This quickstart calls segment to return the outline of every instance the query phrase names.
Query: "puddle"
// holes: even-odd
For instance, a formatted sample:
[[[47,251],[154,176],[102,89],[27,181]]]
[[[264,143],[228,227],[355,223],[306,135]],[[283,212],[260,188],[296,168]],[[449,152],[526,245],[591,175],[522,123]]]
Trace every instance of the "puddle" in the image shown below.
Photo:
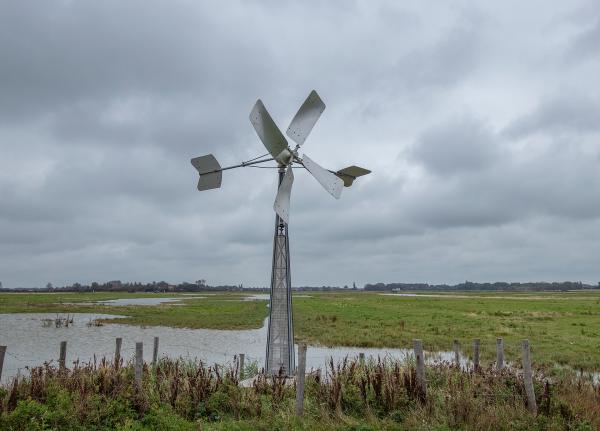
[[[259,301],[266,300],[266,301],[270,300],[270,295],[268,294],[255,294],[248,296],[243,299],[245,301]]]
[[[577,370],[570,366],[566,365],[556,365],[556,368],[566,370],[569,372],[573,373],[579,378],[583,380],[587,380],[592,382],[595,384],[600,384],[600,372],[596,371],[585,371]]]
[[[253,294],[244,298],[245,301],[256,301],[260,300],[260,301],[264,300],[266,301],[270,300],[270,294]],[[312,296],[308,295],[297,295],[293,294],[293,299],[300,298],[312,298]]]
[[[95,304],[118,306],[141,305],[157,305],[167,303],[179,302],[183,299],[179,298],[121,298],[110,300],[98,301],[92,302]]]
[[[0,345],[6,345],[7,349],[2,376],[3,383],[19,372],[26,373],[25,367],[39,365],[46,361],[52,360],[57,361],[60,341],[67,341],[67,365],[78,359],[83,362],[104,357],[112,358],[114,354],[115,338],[122,337],[122,356],[126,359],[133,358],[136,342],[144,342],[144,357],[146,361],[151,361],[153,341],[154,336],[159,336],[159,356],[180,357],[191,359],[201,359],[210,364],[214,363],[225,364],[232,361],[235,354],[244,352],[250,360],[261,360],[265,350],[266,328],[254,330],[229,330],[187,329],[163,327],[145,327],[117,324],[106,324],[100,327],[88,326],[88,322],[98,318],[113,318],[118,316],[96,313],[76,313],[68,315],[73,318],[73,324],[68,327],[43,327],[43,320],[57,318],[55,313],[0,314]]]
[[[180,304],[183,300],[190,299],[196,299],[205,298],[205,296],[189,295],[185,297],[155,297],[133,298],[122,298],[109,300],[93,301],[71,302],[63,302],[60,304],[77,305],[97,305],[120,306],[140,305],[143,306],[153,306],[168,303],[173,303],[173,305],[182,305]]]

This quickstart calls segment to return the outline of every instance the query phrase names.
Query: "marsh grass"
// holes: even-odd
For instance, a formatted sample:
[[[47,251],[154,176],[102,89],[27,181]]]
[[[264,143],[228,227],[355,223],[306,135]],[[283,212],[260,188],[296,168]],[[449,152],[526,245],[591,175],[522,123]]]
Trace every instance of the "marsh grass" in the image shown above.
[[[24,294],[4,293],[0,294],[0,313],[100,313],[124,316],[126,318],[112,319],[100,319],[99,322],[152,326],[155,325],[186,328],[233,329],[248,329],[261,327],[267,312],[266,301],[242,301],[247,296],[235,292],[216,294],[200,298],[196,298],[178,294],[131,293],[115,292],[117,293],[101,292],[97,293],[34,293]],[[92,302],[118,299],[149,298],[179,298],[182,302],[143,306],[138,305],[120,306],[101,304]]]
[[[559,364],[589,371],[600,371],[600,292],[594,292],[514,294],[503,292],[495,294],[467,293],[437,297],[420,296],[406,297],[364,292],[334,293],[311,293],[312,297],[294,299],[294,327],[298,341],[328,346],[387,347],[411,348],[413,339],[423,339],[426,351],[451,351],[452,339],[458,339],[466,356],[471,356],[473,338],[481,339],[481,360],[488,363],[494,360],[496,336],[504,338],[506,360],[517,362],[521,355],[521,339],[529,339],[532,346],[532,355],[536,365],[549,367]]]
[[[61,370],[50,363],[31,369],[29,376],[15,377],[10,384],[0,388],[0,430],[100,430],[117,429],[121,430],[298,429],[329,429],[352,430],[388,429],[431,430],[463,429],[474,430],[591,430],[600,429],[600,386],[585,378],[570,373],[559,379],[546,377],[538,371],[534,380],[539,412],[534,416],[526,410],[524,385],[518,373],[509,369],[497,371],[490,367],[477,372],[465,371],[444,362],[427,368],[428,392],[426,399],[417,386],[414,365],[409,361],[371,360],[364,363],[347,358],[339,363],[330,362],[322,375],[317,374],[307,377],[305,393],[305,414],[302,420],[293,416],[295,389],[280,376],[268,377],[257,375],[251,388],[240,388],[236,369],[181,360],[161,359],[156,366],[144,365],[142,389],[136,388],[133,363],[115,363],[104,359],[84,364],[75,363],[72,368]]]

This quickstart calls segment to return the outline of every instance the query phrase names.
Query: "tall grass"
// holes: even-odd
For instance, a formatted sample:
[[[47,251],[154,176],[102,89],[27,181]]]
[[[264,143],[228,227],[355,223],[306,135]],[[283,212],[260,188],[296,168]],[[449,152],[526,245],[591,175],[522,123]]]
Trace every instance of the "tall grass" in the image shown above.
[[[295,387],[282,377],[256,376],[251,387],[241,387],[235,369],[181,360],[161,359],[156,366],[144,365],[142,388],[136,387],[133,363],[114,363],[105,359],[84,364],[75,363],[72,368],[62,370],[48,363],[30,370],[29,375],[15,378],[0,390],[0,429],[4,430],[175,429],[423,429],[511,430],[516,429],[557,430],[600,430],[600,386],[587,379],[573,375],[550,379],[538,371],[534,380],[539,412],[536,417],[527,411],[522,377],[511,369],[499,371],[489,368],[473,372],[444,363],[427,367],[428,392],[426,398],[417,385],[415,369],[411,362],[391,360],[372,360],[365,363],[351,359],[329,363],[323,373],[307,377],[305,393],[305,414],[302,419],[294,418]]]

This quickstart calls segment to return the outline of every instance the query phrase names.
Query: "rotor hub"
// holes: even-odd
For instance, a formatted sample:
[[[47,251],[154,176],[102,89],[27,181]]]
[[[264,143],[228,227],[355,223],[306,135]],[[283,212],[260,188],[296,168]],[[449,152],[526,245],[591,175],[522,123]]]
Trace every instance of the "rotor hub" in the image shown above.
[[[275,158],[275,159],[280,165],[284,165],[286,166],[290,164],[293,160],[294,156],[293,152],[288,149],[290,148],[286,148],[278,154]]]

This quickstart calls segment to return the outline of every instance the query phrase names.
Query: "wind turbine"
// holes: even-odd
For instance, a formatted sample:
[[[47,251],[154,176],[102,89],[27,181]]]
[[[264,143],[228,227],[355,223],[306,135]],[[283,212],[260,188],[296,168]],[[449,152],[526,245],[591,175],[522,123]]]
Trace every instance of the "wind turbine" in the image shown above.
[[[292,166],[296,164],[302,166],[320,183],[322,187],[336,199],[340,198],[343,187],[349,187],[357,177],[368,174],[372,171],[356,166],[350,166],[335,172],[325,169],[304,154],[300,158],[298,153],[326,106],[314,89],[298,110],[286,132],[287,136],[297,144],[293,150],[259,98],[250,113],[250,122],[269,153],[232,166],[222,168],[212,154],[191,159],[192,165],[196,168],[200,175],[197,187],[199,191],[220,188],[223,171],[236,168],[252,166],[271,161],[277,162],[279,181],[278,189],[273,207],[276,213],[275,222],[267,345],[266,350],[265,372],[269,374],[279,374],[290,375],[295,371],[290,262],[288,228],[290,208],[290,199],[294,176]]]

